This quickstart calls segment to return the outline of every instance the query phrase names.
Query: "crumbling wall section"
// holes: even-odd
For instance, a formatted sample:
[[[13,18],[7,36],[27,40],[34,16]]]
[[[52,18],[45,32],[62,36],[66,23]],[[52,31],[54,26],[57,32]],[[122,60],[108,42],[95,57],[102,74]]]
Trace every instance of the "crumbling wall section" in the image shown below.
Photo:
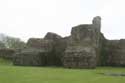
[[[99,17],[95,17],[93,20],[93,24],[80,25],[72,28],[70,40],[69,39],[68,45],[66,49],[65,54],[63,58],[63,63],[64,67],[73,68],[95,68],[97,64],[99,53],[98,52],[100,39],[100,22],[101,18]],[[98,54],[98,56],[96,55]]]

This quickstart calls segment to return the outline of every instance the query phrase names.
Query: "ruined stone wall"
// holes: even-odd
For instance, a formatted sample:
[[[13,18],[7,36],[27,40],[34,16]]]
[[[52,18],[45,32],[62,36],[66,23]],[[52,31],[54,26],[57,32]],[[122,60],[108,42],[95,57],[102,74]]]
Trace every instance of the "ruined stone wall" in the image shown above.
[[[44,66],[62,66],[62,58],[66,45],[66,38],[62,38],[62,37],[54,33],[48,32],[43,39],[41,38],[30,38],[27,43],[27,47],[26,48],[21,50],[21,52],[16,53],[13,61],[15,65],[21,65],[25,64],[23,65],[36,66],[41,66],[39,65]]]
[[[53,48],[53,42],[49,40],[45,40],[41,38],[41,39],[36,38],[33,38],[29,39],[29,40],[27,44],[27,47],[23,49],[19,52],[17,52],[14,56],[14,57],[13,61],[14,65],[22,65],[26,66],[24,65],[31,66],[45,66],[49,64],[48,61],[50,61],[49,57],[48,59],[48,54],[49,56]]]
[[[13,61],[15,65],[21,65],[40,66],[63,66],[67,68],[94,68],[97,66],[125,66],[125,40],[107,40],[101,32],[101,19],[98,15],[97,17],[94,17],[92,21],[92,24],[85,24],[76,26],[72,28],[71,35],[67,37],[64,37],[64,38],[54,33],[50,32],[47,33],[44,38],[30,38],[27,43],[26,48],[23,49],[15,53]]]
[[[46,66],[62,66],[70,68],[95,68],[97,64],[99,57],[98,59],[99,53],[100,36],[101,38],[100,34],[101,18],[99,17],[95,17],[92,24],[88,24],[76,26],[72,28],[71,35],[71,36],[63,38],[60,36],[54,33],[48,32],[43,39],[35,38],[30,38],[27,44],[27,48],[23,51],[23,49],[21,53],[17,53],[14,61],[16,62],[14,63],[18,63],[18,62],[22,65],[25,63],[27,64],[25,65],[41,65],[42,63],[42,62],[40,63],[36,64],[32,62],[33,60],[33,58],[31,57],[35,56],[34,59],[35,62],[38,62],[43,61],[43,63],[45,63]],[[31,48],[35,48],[36,51],[33,53],[34,50],[29,51],[29,49],[33,49]],[[37,59],[38,56],[40,58],[39,61]],[[37,50],[37,49],[41,51],[39,53]],[[41,58],[39,56],[40,54]],[[27,51],[28,49],[28,53]],[[23,61],[24,63],[22,63]],[[46,57],[43,57],[44,56]],[[31,58],[28,58],[29,57]]]
[[[45,57],[47,53],[48,52],[43,51],[33,48],[29,48],[27,49],[21,50],[21,51],[15,54],[14,53],[13,63],[14,65],[27,66],[44,66],[46,64]]]

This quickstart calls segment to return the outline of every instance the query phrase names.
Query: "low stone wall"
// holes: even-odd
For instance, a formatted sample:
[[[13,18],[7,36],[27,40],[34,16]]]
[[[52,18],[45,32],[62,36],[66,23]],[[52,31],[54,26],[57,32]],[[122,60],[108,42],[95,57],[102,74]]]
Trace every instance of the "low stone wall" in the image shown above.
[[[40,49],[29,48],[28,49],[24,49],[24,50],[19,52],[14,55],[13,62],[14,65],[30,66],[44,66],[46,64],[46,60],[45,62],[46,58],[47,52],[39,50]]]
[[[4,48],[5,49],[0,49],[0,58],[11,59],[13,59],[13,54],[14,56],[15,50],[14,49],[10,49]]]
[[[122,40],[108,40],[106,44],[106,48],[105,46],[106,50],[106,54],[108,55],[104,55],[108,57],[107,58],[106,62],[107,60],[107,65],[112,66],[125,66],[125,40],[121,39]]]

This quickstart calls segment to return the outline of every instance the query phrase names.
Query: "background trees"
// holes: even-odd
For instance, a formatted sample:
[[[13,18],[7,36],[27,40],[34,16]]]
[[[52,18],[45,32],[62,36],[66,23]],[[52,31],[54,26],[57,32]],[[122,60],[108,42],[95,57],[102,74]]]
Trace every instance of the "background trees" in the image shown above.
[[[0,48],[9,48],[16,49],[20,49],[25,47],[25,42],[23,41],[19,38],[11,37],[12,36],[7,36],[3,34],[0,34]]]

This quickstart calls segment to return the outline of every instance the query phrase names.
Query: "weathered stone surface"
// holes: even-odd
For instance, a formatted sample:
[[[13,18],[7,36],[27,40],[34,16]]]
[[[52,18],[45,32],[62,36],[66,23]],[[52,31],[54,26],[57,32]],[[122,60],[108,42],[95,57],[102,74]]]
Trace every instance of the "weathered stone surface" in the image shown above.
[[[64,67],[71,68],[95,68],[96,66],[96,56],[95,49],[93,49],[90,47],[84,47],[84,48],[80,46],[76,46],[72,47],[67,48],[66,52],[65,50],[65,56],[63,58],[63,63]]]
[[[38,38],[30,38],[27,43],[27,48],[33,48],[44,49],[50,51],[53,49],[53,41],[45,39],[40,38],[42,39]]]
[[[73,27],[71,33],[71,38],[70,43],[71,41],[71,46],[74,45],[78,45],[89,46],[87,45],[91,46],[90,45],[94,47],[98,46],[97,45],[96,41],[98,40],[94,40],[97,38],[95,37],[99,35],[96,34],[95,28],[93,28],[93,25],[78,25],[80,26]]]

